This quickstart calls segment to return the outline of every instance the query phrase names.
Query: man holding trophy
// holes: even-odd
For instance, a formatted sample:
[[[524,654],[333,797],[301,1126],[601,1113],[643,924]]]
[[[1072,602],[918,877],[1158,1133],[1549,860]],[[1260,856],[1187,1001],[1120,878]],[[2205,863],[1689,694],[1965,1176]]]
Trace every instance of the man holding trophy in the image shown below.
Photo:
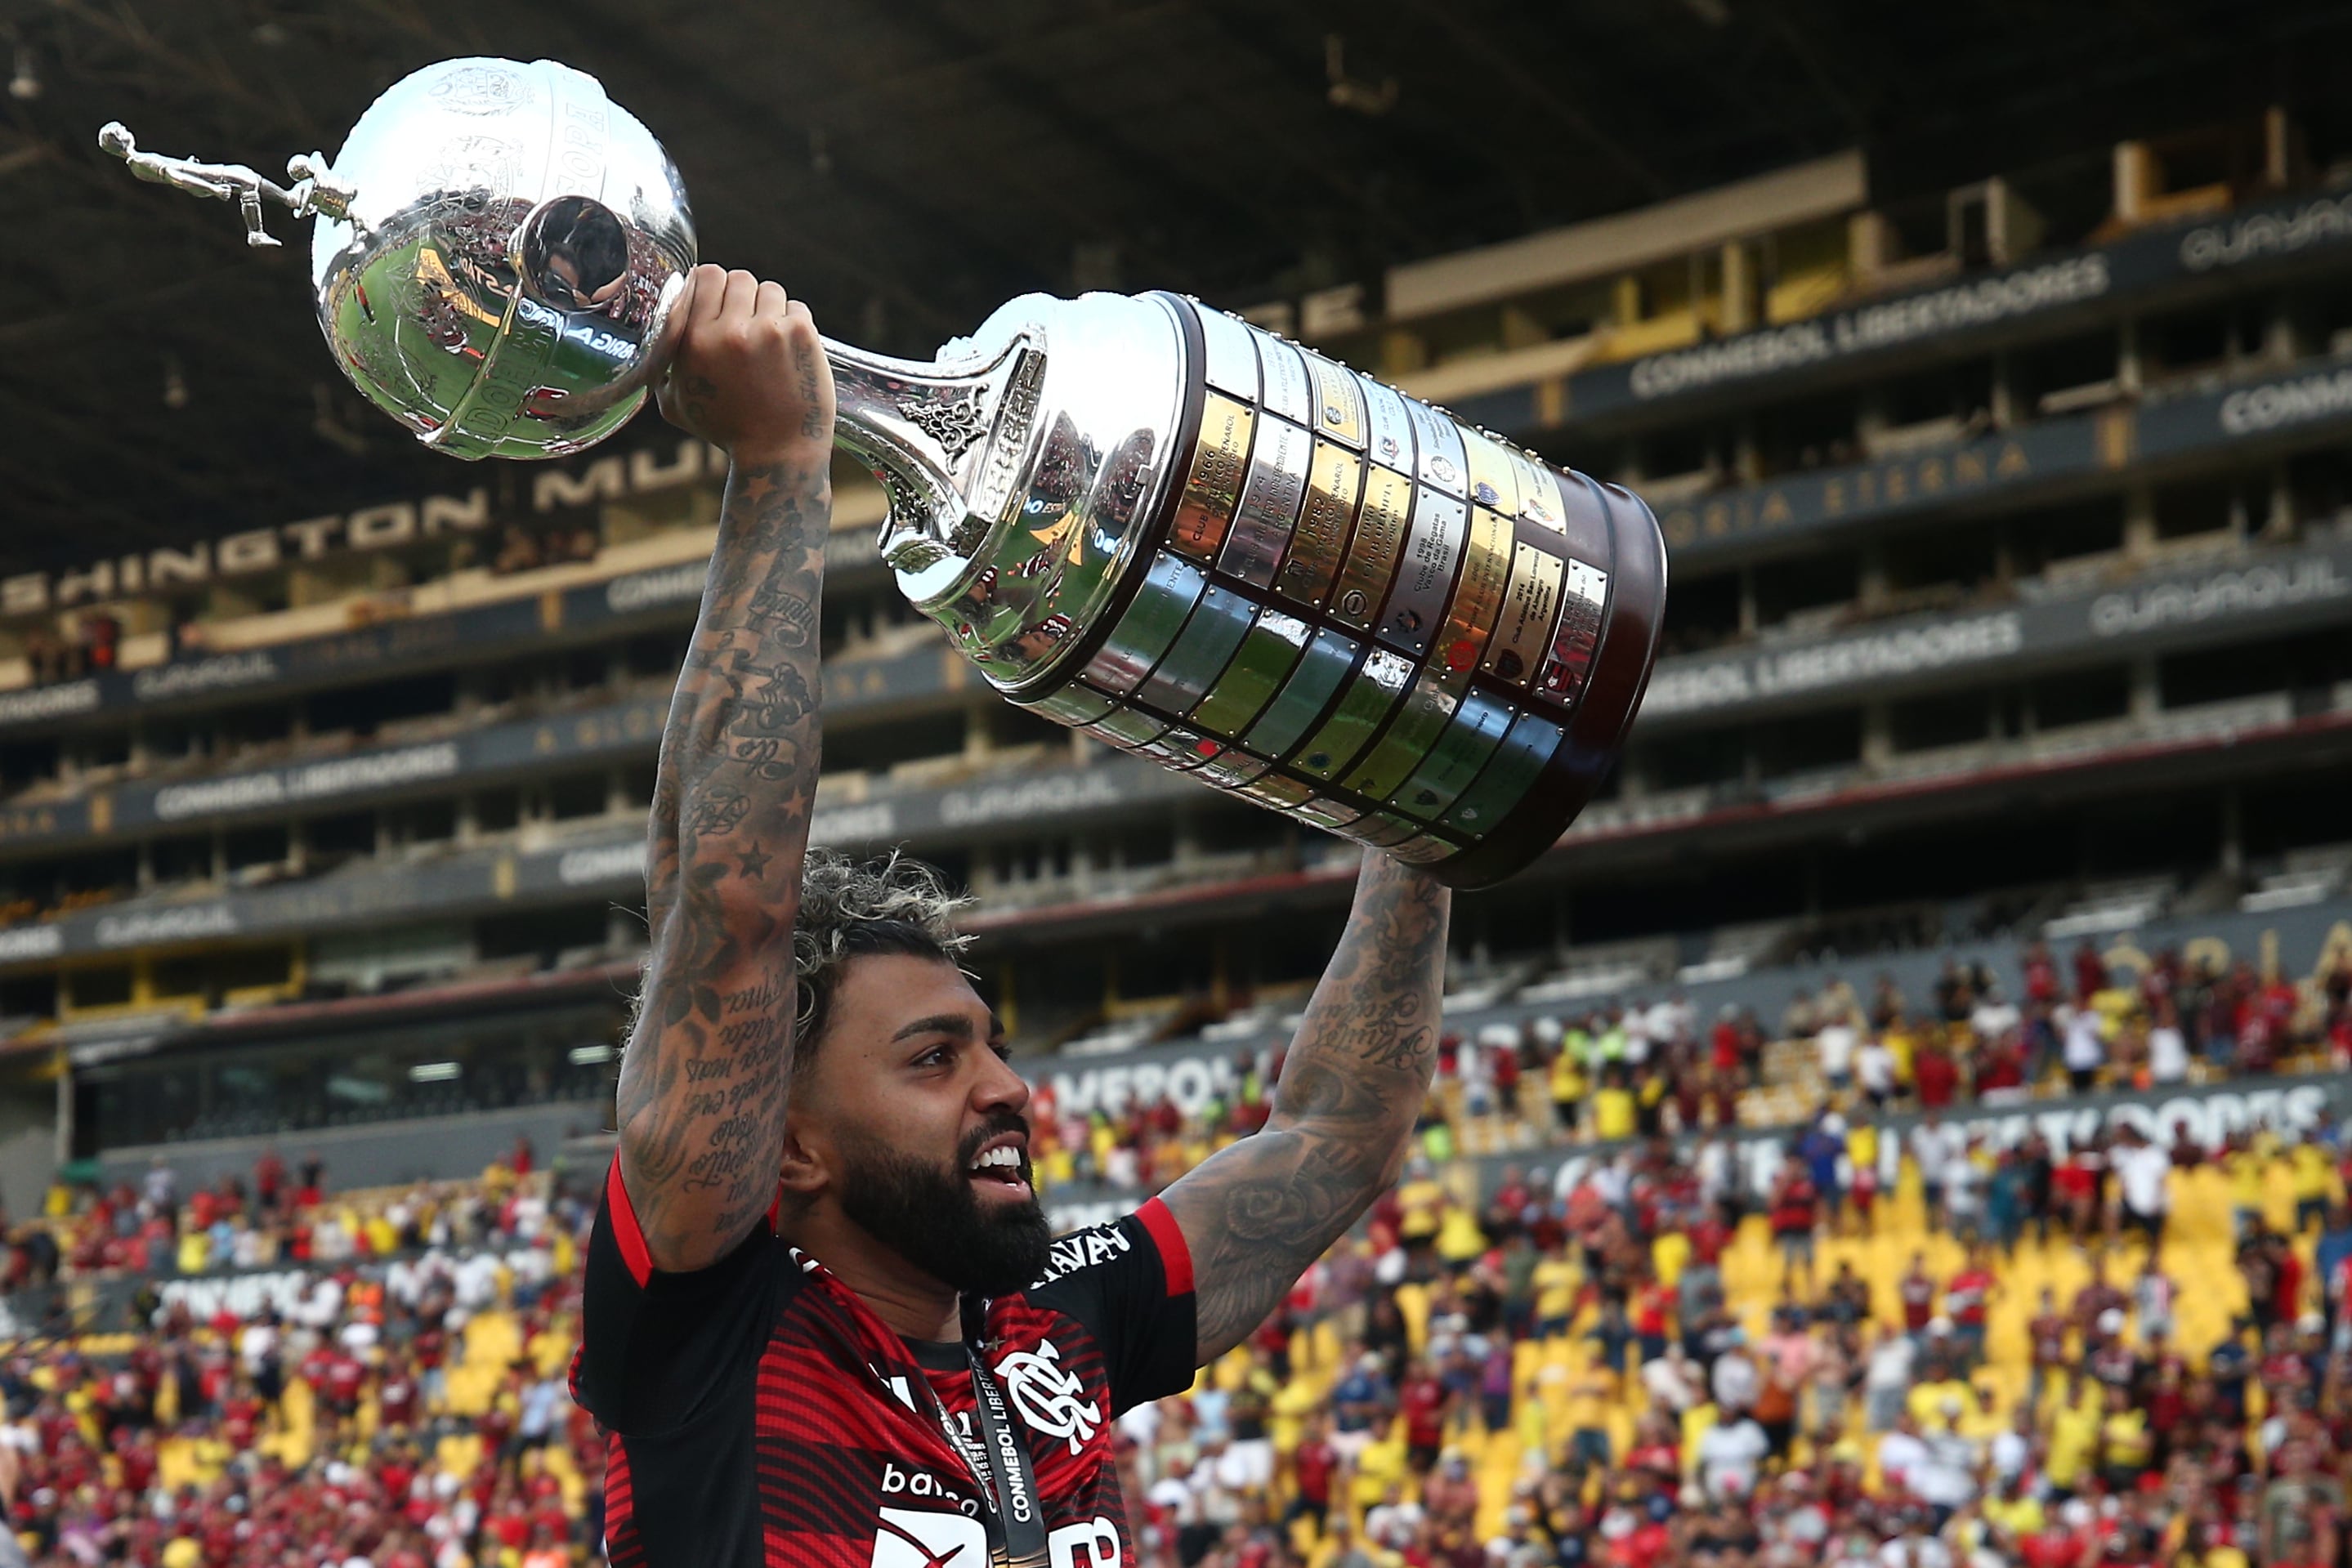
[[[1396,1173],[1433,1064],[1449,891],[1397,862],[1368,855],[1349,925],[1289,1053],[1272,1122],[1118,1224],[1054,1241],[1030,1180],[1026,1085],[1005,1061],[1003,1030],[957,965],[950,901],[929,871],[904,862],[861,867],[805,845],[819,755],[817,624],[834,417],[832,380],[806,310],[774,284],[707,267],[695,271],[664,412],[730,455],[725,503],[707,592],[665,738],[649,854],[652,956],[617,1094],[620,1146],[591,1244],[577,1394],[611,1433],[607,1537],[614,1563],[795,1563],[1114,1564],[1133,1555],[1111,1448],[1111,1422],[1132,1404],[1174,1393],[1250,1331]]]
[[[1451,887],[1490,884],[1549,850],[1605,776],[1647,680],[1665,587],[1663,547],[1645,507],[1302,348],[1175,295],[1016,299],[926,364],[828,342],[778,284],[699,266],[678,174],[649,134],[586,76],[552,63],[470,59],[429,66],[385,92],[335,155],[292,159],[286,188],[243,168],[154,156],[115,124],[100,140],[142,178],[239,205],[249,240],[265,245],[264,198],[315,217],[311,277],[321,330],[352,381],[426,444],[462,457],[562,455],[617,431],[657,383],[667,416],[729,454],[729,476],[707,586],[663,743],[647,856],[651,956],[616,1094],[618,1142],[590,1249],[575,1393],[608,1431],[607,1547],[614,1563],[826,1563],[846,1568],[1117,1568],[1136,1559],[1111,1451],[1111,1422],[1237,1344],[1396,1175],[1433,1068]],[[1006,1061],[1003,1030],[958,966],[953,898],[915,863],[856,864],[807,845],[820,756],[819,610],[835,444],[873,468],[890,502],[878,546],[904,591],[1011,701],[1368,848],[1347,927],[1288,1051],[1271,1120],[1118,1223],[1054,1239],[1031,1184],[1025,1085]]]

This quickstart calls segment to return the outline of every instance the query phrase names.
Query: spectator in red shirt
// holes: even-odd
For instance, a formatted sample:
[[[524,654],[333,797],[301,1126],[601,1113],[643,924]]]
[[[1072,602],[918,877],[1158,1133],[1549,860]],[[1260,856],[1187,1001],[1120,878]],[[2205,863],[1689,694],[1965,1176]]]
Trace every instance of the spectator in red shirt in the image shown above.
[[[417,1382],[404,1357],[396,1353],[386,1357],[378,1389],[379,1420],[383,1428],[394,1431],[403,1430],[414,1425],[416,1418],[418,1390]]]
[[[1786,1162],[1776,1183],[1769,1211],[1769,1227],[1783,1260],[1782,1289],[1788,1291],[1799,1263],[1802,1264],[1808,1293],[1815,1287],[1815,1229],[1818,1219],[1819,1196],[1803,1160],[1792,1155]]]
[[[1407,1459],[1415,1475],[1426,1475],[1435,1463],[1443,1443],[1444,1420],[1450,1402],[1445,1388],[1423,1363],[1416,1361],[1399,1392],[1400,1409],[1406,1427]]]
[[[266,1150],[257,1162],[254,1175],[257,1203],[265,1211],[276,1211],[283,1194],[287,1174],[285,1165],[273,1146]]]
[[[1937,1292],[1936,1282],[1927,1270],[1924,1252],[1914,1251],[1909,1268],[1898,1283],[1897,1291],[1906,1332],[1917,1341],[1922,1338],[1935,1315]]]
[[[2108,976],[2105,963],[2094,945],[2085,939],[2077,946],[2072,959],[2074,977],[2074,999],[2078,1006],[2088,1006],[2095,996],[2108,988]]]
[[[1913,1066],[1914,1091],[1923,1108],[1940,1109],[1948,1107],[1956,1097],[1959,1080],[1958,1068],[1949,1052],[1939,1041],[1931,1040],[1923,1043],[1915,1055]]]
[[[1319,1411],[1309,1419],[1300,1441],[1288,1457],[1293,1492],[1281,1521],[1286,1530],[1299,1519],[1308,1520],[1311,1532],[1319,1542],[1330,1508],[1332,1480],[1339,1465],[1339,1455],[1328,1440],[1328,1419]]]
[[[1948,1281],[1945,1291],[1946,1314],[1952,1322],[1955,1348],[1970,1372],[1983,1362],[1990,1301],[1998,1289],[1984,1245],[1971,1245],[1965,1265]]]
[[[350,1419],[355,1416],[366,1373],[365,1367],[348,1352],[339,1349],[330,1354],[323,1367],[323,1393],[328,1407],[341,1418]]]

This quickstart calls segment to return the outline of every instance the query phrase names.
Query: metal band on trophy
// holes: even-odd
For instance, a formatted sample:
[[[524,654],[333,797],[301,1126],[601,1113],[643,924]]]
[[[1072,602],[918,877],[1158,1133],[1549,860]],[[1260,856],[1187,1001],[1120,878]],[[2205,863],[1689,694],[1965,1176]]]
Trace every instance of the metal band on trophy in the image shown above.
[[[1551,846],[1602,779],[1640,699],[1654,653],[1666,579],[1663,542],[1651,511],[1626,490],[1567,471],[1297,345],[1181,297],[1018,298],[926,365],[826,343],[838,390],[837,442],[877,473],[890,503],[879,546],[902,591],[1011,701],[1223,789],[1415,863],[1455,887],[1499,882]],[[463,457],[548,457],[583,450],[626,423],[666,364],[667,328],[697,253],[685,193],[661,146],[591,78],[555,63],[474,58],[440,62],[394,85],[362,117],[335,159],[292,159],[287,188],[242,168],[155,157],[111,124],[100,140],[142,177],[241,205],[249,242],[266,245],[262,197],[315,217],[311,272],[320,322],[337,361],[360,390],[431,445]]]

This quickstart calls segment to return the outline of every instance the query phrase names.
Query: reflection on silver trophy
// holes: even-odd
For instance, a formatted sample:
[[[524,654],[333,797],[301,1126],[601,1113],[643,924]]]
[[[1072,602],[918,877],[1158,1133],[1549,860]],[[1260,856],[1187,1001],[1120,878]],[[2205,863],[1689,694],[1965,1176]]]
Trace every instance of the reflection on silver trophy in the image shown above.
[[[1655,651],[1665,580],[1663,544],[1650,510],[1625,490],[1565,470],[1289,341],[1174,294],[1016,298],[924,364],[826,343],[839,390],[838,443],[877,475],[890,503],[879,546],[902,591],[1010,700],[1208,783],[1403,859],[1459,887],[1496,883],[1549,848],[1604,778],[1639,701]],[[604,440],[633,417],[665,365],[667,325],[698,252],[684,188],[663,148],[590,77],[556,63],[468,58],[429,66],[392,87],[365,112],[334,158],[294,157],[284,186],[244,168],[155,156],[113,123],[100,137],[140,177],[239,205],[249,243],[268,246],[264,199],[311,217],[315,309],[335,361],[362,392],[429,445],[465,458],[562,456]]]

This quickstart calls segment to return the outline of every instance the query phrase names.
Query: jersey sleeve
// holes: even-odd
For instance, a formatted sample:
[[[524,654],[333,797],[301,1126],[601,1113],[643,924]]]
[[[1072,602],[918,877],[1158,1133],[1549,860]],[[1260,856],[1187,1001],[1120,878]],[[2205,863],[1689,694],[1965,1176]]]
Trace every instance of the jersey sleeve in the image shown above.
[[[1025,1294],[1031,1301],[1069,1316],[1087,1330],[1104,1354],[1114,1417],[1137,1405],[1182,1392],[1194,1381],[1196,1339],[1195,1299],[1190,1251],[1174,1218],[1156,1197],[1125,1219],[1061,1236],[1053,1245],[1047,1275]]]
[[[764,1223],[726,1257],[702,1270],[674,1274],[655,1269],[614,1156],[585,1253],[582,1342],[572,1372],[572,1396],[608,1430],[633,1437],[660,1434],[688,1424],[709,1407],[716,1395],[748,1379],[766,1340],[787,1274],[797,1280],[797,1270],[779,1268],[779,1241]]]

